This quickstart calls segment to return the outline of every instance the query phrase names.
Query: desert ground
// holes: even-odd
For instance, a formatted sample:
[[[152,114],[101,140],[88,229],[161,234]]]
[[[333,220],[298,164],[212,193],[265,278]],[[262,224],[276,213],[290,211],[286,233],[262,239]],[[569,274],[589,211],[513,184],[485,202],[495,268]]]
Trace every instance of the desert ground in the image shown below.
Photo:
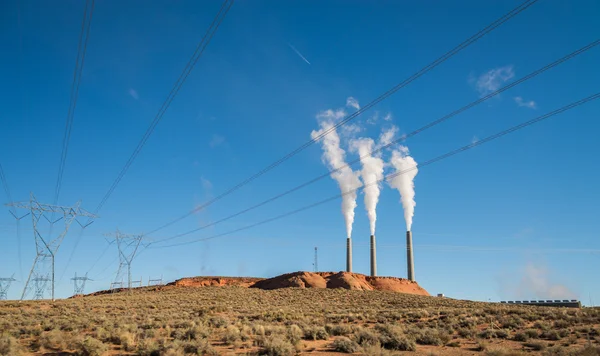
[[[410,285],[417,295],[385,290],[391,282],[371,282],[367,285],[383,285],[382,290],[363,285],[364,289],[339,287],[333,283],[324,287],[317,276],[304,273],[283,279],[296,281],[292,288],[274,288],[273,281],[248,278],[187,278],[167,286],[140,288],[109,293],[100,293],[57,301],[0,301],[0,355],[308,355],[337,355],[344,353],[369,355],[600,355],[600,308],[561,308],[511,305],[465,301],[421,295],[420,289]],[[322,285],[316,288],[309,283],[298,287],[305,279]],[[248,288],[260,281],[264,288]],[[319,277],[328,281],[333,274],[324,274]]]

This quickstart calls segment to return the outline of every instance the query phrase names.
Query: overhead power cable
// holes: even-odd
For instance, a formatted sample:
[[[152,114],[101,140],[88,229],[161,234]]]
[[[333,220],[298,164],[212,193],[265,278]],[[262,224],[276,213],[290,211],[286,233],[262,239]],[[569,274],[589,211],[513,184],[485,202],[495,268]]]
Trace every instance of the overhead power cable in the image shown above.
[[[200,42],[197,46],[193,55],[190,59],[169,93],[153,120],[124,166],[104,196],[93,213],[97,214],[112,194],[128,170],[135,160],[160,121],[190,74],[227,14],[235,0],[225,0]]]
[[[249,212],[281,198],[317,182],[335,173],[351,166],[359,162],[366,157],[370,156],[386,149],[390,148],[399,143],[447,120],[455,116],[524,82],[535,77],[540,74],[565,62],[584,52],[589,50],[600,44],[600,39],[589,44],[515,81],[487,95],[464,106],[411,132],[375,149],[372,151],[350,162],[288,190],[238,212],[208,224],[203,225],[199,227],[161,240],[157,240],[156,243],[172,240],[185,236],[216,225]]]
[[[8,199],[8,203],[12,203],[13,202],[9,187],[3,168],[1,162],[0,164],[0,179],[7,198]],[[10,209],[14,212],[16,213],[15,207],[11,206]]]
[[[416,169],[425,167],[463,152],[491,141],[539,122],[594,100],[600,98],[600,92],[592,95],[530,120],[467,145],[461,147],[414,166],[410,168],[387,175],[382,179],[362,186],[317,202],[271,218],[226,232],[203,238],[167,245],[148,247],[151,248],[164,248],[182,246],[210,240],[229,235],[246,230],[278,220],[316,207],[338,199],[348,194],[352,194],[369,186],[380,183],[400,175],[405,174]]]
[[[235,0],[225,0],[195,49],[193,54],[187,63],[182,72],[172,87],[167,97],[159,109],[153,120],[124,166],[119,173],[117,177],[113,182],[94,211],[94,215],[100,211],[112,194],[124,176],[139,154],[156,127],[163,117],[169,107],[195,66],[218,29]],[[70,257],[65,267],[65,272],[73,257],[81,236],[81,234],[76,240]]]
[[[168,227],[182,220],[211,205],[236,191],[260,177],[315,143],[325,136],[339,128],[392,95],[402,88],[408,85],[464,49],[534,4],[538,0],[528,0],[523,3],[458,45],[454,48],[420,70],[404,80],[352,114],[343,119],[335,125],[300,146],[261,170],[203,204],[193,209],[187,213],[147,233],[149,235]]]
[[[82,23],[79,37],[77,55],[70,95],[70,101],[65,126],[62,145],[62,149],[57,179],[55,187],[54,202],[54,206],[58,203],[69,146],[74,117],[75,109],[77,104],[79,89],[88,41],[95,0],[87,0],[85,5]]]
[[[23,279],[22,262],[22,256],[20,226],[20,219],[17,218],[17,212],[15,207],[11,205],[9,208],[12,214],[16,218],[17,224],[17,232],[16,236],[17,252],[19,267],[20,278]],[[12,196],[10,190],[6,176],[3,168],[1,163],[0,166],[0,180],[2,183],[2,185],[9,203],[13,202]]]

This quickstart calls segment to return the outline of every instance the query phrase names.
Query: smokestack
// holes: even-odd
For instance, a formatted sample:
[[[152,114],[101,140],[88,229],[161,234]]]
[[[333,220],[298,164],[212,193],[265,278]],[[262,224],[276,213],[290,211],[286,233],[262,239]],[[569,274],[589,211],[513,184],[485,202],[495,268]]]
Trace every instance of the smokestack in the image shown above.
[[[348,272],[352,272],[352,243],[351,238],[347,238],[347,252],[346,271]]]
[[[376,261],[376,242],[375,235],[371,235],[370,238],[370,258],[371,256],[370,263],[371,261],[370,270],[370,275],[372,276],[376,276],[377,274]]]
[[[408,279],[415,282],[414,271],[413,253],[412,246],[412,235],[411,231],[407,231],[406,235],[407,247],[407,263]]]

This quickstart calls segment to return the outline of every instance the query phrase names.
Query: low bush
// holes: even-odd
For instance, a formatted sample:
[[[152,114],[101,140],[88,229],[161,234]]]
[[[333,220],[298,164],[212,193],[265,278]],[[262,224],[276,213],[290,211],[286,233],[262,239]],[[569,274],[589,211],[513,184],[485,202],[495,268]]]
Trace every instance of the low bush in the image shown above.
[[[325,327],[328,333],[333,336],[346,336],[351,335],[353,331],[351,325],[339,324],[337,325],[328,325]]]
[[[400,327],[389,325],[377,325],[376,328],[380,333],[379,340],[383,348],[390,350],[407,351],[416,351],[416,346],[415,339],[411,336],[406,335]]]
[[[376,346],[380,345],[380,336],[376,333],[370,329],[362,329],[354,334],[354,338],[357,343],[361,346],[363,347],[368,346]]]
[[[546,345],[544,343],[540,342],[528,342],[523,344],[524,346],[532,349],[536,351],[540,351],[545,349],[546,347]]]
[[[349,353],[353,353],[358,351],[359,349],[359,345],[354,341],[346,337],[342,336],[338,337],[337,336],[332,344],[333,349],[338,352]]]
[[[318,326],[314,327],[308,327],[304,329],[304,339],[311,340],[327,340],[329,337],[329,335],[324,327]]]
[[[459,341],[452,341],[448,343],[444,346],[451,347],[460,347],[460,345],[461,345]]]
[[[137,355],[142,356],[160,356],[161,352],[161,350],[160,346],[156,340],[152,339],[143,339],[138,343],[137,348]]]
[[[108,350],[108,346],[101,341],[97,339],[87,336],[82,340],[77,343],[77,347],[76,354],[83,356],[100,356],[104,354]]]
[[[229,325],[226,329],[224,334],[222,335],[221,340],[221,341],[227,345],[234,345],[240,338],[240,332],[238,328],[237,327],[233,325]]]
[[[524,332],[518,332],[513,336],[513,340],[515,341],[524,342],[528,341],[530,337]]]
[[[0,337],[0,356],[17,356],[22,355],[23,351],[17,340],[11,336],[3,333]]]
[[[262,343],[262,349],[260,352],[261,355],[276,356],[287,356],[295,354],[295,349],[293,345],[289,342],[281,337],[273,335],[266,338]]]
[[[519,351],[506,349],[502,348],[495,348],[495,349],[487,351],[485,355],[488,356],[519,356],[523,355],[523,353]]]
[[[429,328],[424,328],[415,333],[416,343],[423,345],[431,345],[438,346],[443,345],[449,341],[449,335],[444,332],[437,329]]]

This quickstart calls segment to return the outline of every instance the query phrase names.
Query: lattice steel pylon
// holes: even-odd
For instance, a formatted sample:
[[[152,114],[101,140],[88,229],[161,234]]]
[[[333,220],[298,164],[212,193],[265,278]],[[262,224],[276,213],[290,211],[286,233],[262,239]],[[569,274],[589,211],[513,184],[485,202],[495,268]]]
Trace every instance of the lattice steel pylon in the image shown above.
[[[148,282],[148,286],[162,286],[163,284],[163,276],[161,275],[160,279],[153,279],[149,278]]]
[[[46,276],[37,276],[31,279],[34,285],[34,295],[33,299],[35,300],[39,300],[44,299],[44,292],[47,288],[47,286],[48,282],[52,281],[53,283],[53,280]]]
[[[73,281],[74,287],[74,295],[81,295],[84,293],[85,285],[88,280],[93,280],[89,278],[88,278],[86,273],[84,277],[78,277],[76,272],[75,275],[71,280]]]
[[[11,207],[28,210],[32,218],[33,232],[36,245],[36,257],[27,279],[21,298],[22,301],[31,287],[31,282],[35,282],[35,290],[34,299],[43,298],[44,289],[39,288],[46,287],[49,281],[51,282],[51,295],[53,302],[55,298],[55,256],[71,225],[75,220],[83,229],[90,225],[97,216],[80,208],[80,202],[77,202],[73,207],[68,207],[39,203],[31,192],[29,202],[17,202],[6,204]],[[41,233],[41,229],[42,218],[52,225],[61,220],[64,222],[64,229],[54,237],[49,233],[45,238]],[[87,224],[83,225],[76,219],[79,215],[89,219]],[[61,215],[57,220],[51,221],[46,214],[57,214]]]
[[[117,229],[115,233],[105,234],[108,236],[116,240],[119,254],[119,267],[113,283],[111,285],[111,290],[113,285],[117,285],[122,278],[122,274],[126,268],[127,272],[127,288],[131,289],[132,285],[131,272],[131,265],[141,243],[143,238],[143,234],[123,234]]]
[[[14,278],[14,274],[9,278],[0,278],[0,300],[7,300],[8,290],[13,282],[17,280],[15,279]]]

